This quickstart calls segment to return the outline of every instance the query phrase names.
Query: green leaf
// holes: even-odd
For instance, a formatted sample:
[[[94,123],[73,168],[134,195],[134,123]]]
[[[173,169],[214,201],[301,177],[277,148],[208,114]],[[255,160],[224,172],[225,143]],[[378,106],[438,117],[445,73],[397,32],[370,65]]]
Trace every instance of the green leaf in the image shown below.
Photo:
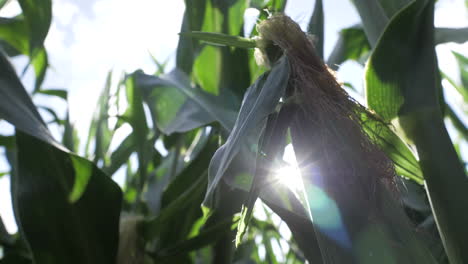
[[[389,19],[390,19],[399,11],[406,5],[412,1],[410,0],[378,0],[379,3],[382,8]]]
[[[247,230],[248,225],[251,217],[251,214],[253,210],[253,208],[249,208],[244,205],[243,205],[241,210],[240,217],[238,224],[235,242],[236,247],[237,247],[241,244],[242,240],[243,237]]]
[[[441,44],[451,42],[460,43],[460,44],[464,43],[468,41],[468,27],[463,27],[465,28],[436,28],[435,31],[435,44]]]
[[[203,194],[206,183],[206,173],[199,177],[195,182],[175,199],[171,201],[169,205],[162,209],[159,215],[153,218],[146,221],[144,225],[144,229],[143,234],[146,239],[150,239],[154,238],[164,232],[164,229],[177,218],[177,216],[186,211],[193,206],[194,198]]]
[[[36,50],[42,47],[45,39],[49,30],[52,18],[52,0],[19,0],[19,3],[22,9],[23,13],[28,29],[30,37],[30,53],[33,59],[36,55]]]
[[[252,216],[254,206],[259,194],[269,188],[265,186],[271,185],[274,189],[276,187],[274,183],[276,179],[272,171],[276,171],[280,167],[286,144],[287,133],[290,123],[291,117],[296,110],[288,104],[282,106],[278,113],[274,113],[269,115],[260,139],[259,140],[259,146],[256,157],[255,166],[254,178],[247,198],[243,205],[236,238],[236,246],[238,246],[247,228],[249,222]],[[268,191],[275,194],[278,191]],[[289,205],[288,201],[282,201]]]
[[[164,166],[161,177],[159,177],[155,184],[156,188],[152,188],[151,194],[149,191],[146,197],[149,203],[154,203],[159,201],[158,207],[161,208],[157,217],[160,220],[148,221],[153,224],[147,226],[148,230],[153,230],[153,228],[158,228],[153,235],[157,237],[161,249],[171,247],[175,244],[187,239],[196,221],[202,217],[202,212],[199,206],[202,201],[207,180],[206,171],[211,157],[216,149],[217,141],[215,137],[211,137],[205,146],[204,142],[199,142],[203,148],[199,154],[193,158],[193,160],[183,169],[183,158],[176,155],[169,155],[163,162],[160,167]],[[176,177],[171,178],[169,167],[173,165],[174,158],[179,158],[179,169],[177,169]],[[200,189],[194,190],[193,182],[200,182]],[[166,221],[170,221],[170,225],[160,223]],[[178,217],[182,211],[185,217]],[[167,185],[168,179],[172,181]],[[192,193],[190,197],[186,192]],[[167,214],[172,214],[172,216],[166,215]],[[186,198],[180,199],[182,197]]]
[[[441,76],[451,84],[463,97],[464,102],[468,102],[468,88],[466,88],[461,85],[460,85],[451,78],[448,75],[441,71]],[[460,67],[461,75],[463,74],[463,68]]]
[[[135,78],[131,75],[127,77],[125,82],[126,94],[128,106],[124,114],[124,117],[131,126],[133,130],[132,133],[134,135],[137,149],[138,163],[138,181],[137,190],[141,192],[147,179],[148,166],[155,139],[155,137],[149,138],[149,129],[143,104],[143,98],[141,89],[137,85]]]
[[[175,70],[168,74],[158,77],[144,74],[141,72],[134,72],[135,84],[142,92],[144,98],[150,109],[157,126],[163,133],[168,134],[176,132],[185,132],[218,120],[224,129],[229,130],[233,125],[235,117],[235,112],[227,107],[224,98],[217,97],[207,93],[190,85],[190,81],[184,73],[178,70]]]
[[[52,89],[48,89],[46,90],[40,90],[36,92],[38,93],[48,95],[55,96],[59,97],[65,100],[67,100],[67,96],[68,92],[66,90]]]
[[[249,50],[238,48],[226,48],[221,48],[222,61],[221,64],[222,71],[221,69],[220,89],[223,96],[230,97],[231,105],[237,109],[239,108],[242,99],[247,89],[251,83],[251,74],[249,66],[250,61],[249,60],[254,58],[249,58]],[[233,96],[229,95],[233,94]]]
[[[168,58],[163,62],[162,63],[158,60],[156,58],[152,53],[149,53],[153,62],[154,62],[157,67],[157,70],[155,74],[156,76],[161,74],[165,73],[168,61]]]
[[[322,258],[322,253],[316,236],[316,232],[320,232],[314,228],[314,226],[310,220],[299,215],[295,214],[290,211],[275,204],[267,201],[265,202],[288,226],[296,242],[300,248],[302,252],[306,258],[310,263],[326,263]],[[293,195],[289,198],[295,208],[303,208],[299,201]]]
[[[339,38],[334,48],[327,61],[328,66],[333,70],[337,70],[340,65],[347,60],[352,60],[359,61],[364,55],[368,54],[370,50],[370,46],[366,36],[363,29],[359,26],[355,26],[350,28],[344,29],[340,32]]]
[[[15,140],[14,136],[4,136],[0,135],[0,146],[4,146],[7,149],[14,149],[15,147]]]
[[[226,219],[228,220],[218,222],[213,226],[201,231],[198,235],[192,238],[185,240],[167,248],[162,249],[156,252],[156,257],[162,259],[178,255],[185,254],[198,249],[202,248],[211,244],[215,242],[219,239],[232,227],[233,223],[232,219]]]
[[[220,48],[216,47],[208,46],[204,46],[199,55],[195,61],[194,65],[193,74],[195,82],[199,84],[203,90],[211,94],[216,96],[220,95],[220,85],[222,62],[221,52]],[[207,70],[208,67],[211,70]]]
[[[40,109],[44,110],[50,114],[53,118],[52,120],[48,122],[49,124],[52,123],[63,124],[64,121],[60,118],[58,116],[56,112],[51,108],[42,106],[38,106],[38,109]]]
[[[468,220],[468,206],[465,193],[468,188],[468,183],[463,167],[458,158],[444,124],[439,102],[438,73],[434,47],[433,8],[433,1],[414,1],[393,18],[378,43],[369,61],[366,71],[366,86],[368,105],[387,121],[397,118],[400,126],[408,139],[414,142],[419,155],[422,170],[431,204],[445,248],[451,262],[456,263],[464,263],[468,261],[468,253],[464,248],[464,240],[468,235],[468,228],[466,224]]]
[[[51,142],[55,145],[53,137],[50,134],[45,123],[42,119],[27,93],[24,89],[13,68],[3,54],[0,54],[0,117],[15,125],[17,129],[34,136],[46,142]]]
[[[106,154],[110,145],[111,140],[113,133],[108,126],[108,112],[110,105],[109,106],[111,84],[112,76],[111,70],[107,75],[105,86],[99,97],[96,108],[94,112],[93,118],[90,125],[87,141],[85,147],[85,153],[89,154],[91,142],[94,138],[94,153],[93,157],[95,163],[96,162],[102,159],[105,166],[107,163]]]
[[[270,0],[267,5],[268,9],[274,12],[284,12],[285,6],[286,8],[287,0]]]
[[[233,92],[238,95],[238,91],[245,89],[248,85],[250,80],[246,84],[244,80],[247,77],[239,75],[239,83],[234,84],[229,73],[238,74],[238,69],[233,70],[232,63],[240,63],[235,67],[241,67],[246,65],[247,57],[242,55],[233,59],[233,53],[237,51],[229,47],[218,47],[203,45],[201,50],[194,63],[193,75],[192,78],[200,85],[202,89],[215,95],[229,96]],[[207,3],[203,25],[200,31],[212,33],[221,33],[227,35],[212,35],[217,36],[225,37],[229,39],[243,39],[244,38],[232,36],[243,36],[243,15],[249,1],[243,0],[225,3],[213,1]],[[238,102],[235,101],[236,108]]]
[[[195,38],[203,41],[209,44],[220,46],[229,46],[243,48],[256,48],[256,42],[254,39],[239,37],[241,36],[234,36],[225,34],[209,32],[191,31],[193,32],[183,32],[179,35]]]
[[[250,7],[254,8],[259,9],[259,10],[263,8],[268,0],[251,0],[250,3]]]
[[[35,86],[34,90],[37,91],[39,90],[45,78],[46,72],[47,69],[49,65],[48,62],[48,56],[44,47],[40,47],[34,55],[31,62],[34,68],[35,74],[36,75]]]
[[[175,180],[170,183],[164,192],[161,203],[163,208],[167,206],[174,200],[179,196],[186,190],[189,189],[193,182],[197,181],[200,175],[204,174],[210,162],[212,155],[216,152],[217,143],[214,137],[211,137],[207,143],[200,152],[194,160],[182,170]]]
[[[35,92],[39,89],[44,79],[48,63],[47,54],[43,46],[44,41],[48,33],[52,17],[52,4],[51,0],[42,0],[38,1],[30,0],[20,0],[19,3],[23,12],[23,16],[12,19],[2,19],[0,23],[0,38],[4,39],[9,44],[23,54],[28,55],[30,59],[30,63],[34,66],[36,76],[35,85]]]
[[[0,18],[0,38],[5,41],[15,49],[19,52],[23,54],[29,54],[29,40],[28,29],[24,18],[18,17],[13,18]]]
[[[30,57],[30,62],[33,66],[35,71],[36,76],[35,85],[35,91],[37,91],[44,79],[47,67],[48,67],[48,61],[47,54],[43,46],[39,46],[32,50],[31,47],[31,38],[27,23],[27,19],[23,17],[19,17],[11,19],[7,18],[0,18],[0,39],[4,40],[14,49],[18,52],[26,55]]]
[[[201,30],[203,24],[205,13],[206,4],[207,0],[187,0],[185,2],[186,6],[182,25],[181,32],[193,31],[197,31]],[[189,37],[180,36],[176,54],[176,67],[187,74],[191,74],[192,70],[193,63],[196,55],[199,49],[199,45],[197,41]]]
[[[76,131],[73,124],[70,122],[69,113],[67,110],[67,115],[65,120],[64,121],[64,130],[62,140],[62,144],[68,149],[73,152],[77,152],[79,144],[79,140],[77,137]]]
[[[248,7],[249,1],[245,0],[211,0],[212,7],[219,10],[224,18],[222,28],[223,28],[221,33],[225,33],[231,35],[238,35],[241,31],[243,26],[244,10]],[[203,31],[213,31],[208,27],[213,26],[216,27],[219,25],[215,25],[217,19],[219,19],[218,17],[214,18],[209,22],[214,23],[209,26],[205,24]],[[212,15],[216,16],[216,12]],[[208,21],[205,19],[205,23]]]
[[[13,165],[12,192],[15,214],[20,229],[30,247],[36,264],[69,263],[114,263],[118,244],[118,226],[120,210],[121,194],[119,187],[91,163],[71,153],[54,140],[10,64],[4,56],[0,56],[0,116],[16,127],[16,144],[17,156]],[[79,160],[80,164],[92,169],[84,172],[83,166],[74,166],[73,159]],[[71,192],[75,203],[69,202]]]
[[[10,246],[14,243],[14,239],[13,238],[7,231],[4,225],[1,216],[0,218],[0,245],[2,246],[6,245],[10,245]]]
[[[314,10],[307,29],[307,33],[314,35],[317,41],[314,44],[316,50],[320,57],[323,58],[324,40],[324,20],[323,5],[322,0],[316,0],[315,3]]]
[[[162,158],[160,158],[160,162],[155,164],[156,170],[151,171],[146,184],[146,190],[143,196],[147,206],[150,212],[156,215],[159,214],[161,207],[161,202],[163,193],[171,182],[175,179],[186,164],[184,162],[184,158],[181,154],[181,144],[177,144],[179,145],[171,150],[170,150],[169,154]]]
[[[222,178],[225,174],[234,159],[239,153],[241,149],[246,146],[248,150],[256,153],[256,147],[251,144],[258,144],[260,133],[264,126],[267,116],[273,112],[285,90],[289,79],[289,61],[284,57],[278,64],[273,67],[271,72],[260,77],[248,90],[244,98],[243,103],[234,126],[225,144],[215,153],[210,164],[209,173],[209,182],[204,204],[209,207],[213,205],[213,193]]]
[[[463,88],[463,92],[460,91],[461,94],[465,97],[468,93],[468,58],[459,53],[452,51],[456,59],[460,69],[460,73],[461,81]]]
[[[91,163],[85,159],[76,156],[70,155],[70,159],[73,165],[75,172],[75,179],[74,184],[72,190],[69,195],[69,202],[74,203],[80,199],[84,192],[92,174],[92,163]]]
[[[454,111],[450,105],[446,104],[445,108],[446,114],[451,121],[454,126],[458,131],[464,138],[466,141],[468,138],[468,130],[464,123],[458,116]]]
[[[383,32],[389,21],[397,12],[412,0],[381,0],[375,1],[357,0],[353,0],[354,5],[355,5],[363,23],[364,30],[368,38],[371,47],[375,47],[378,40]]]
[[[353,2],[356,7],[359,14],[363,23],[364,30],[371,46],[374,47],[376,43],[387,24],[389,19],[379,2],[380,1],[353,0]]]
[[[394,163],[397,174],[413,180],[419,184],[423,184],[424,182],[423,174],[419,164],[415,157],[409,148],[392,129],[383,123],[372,118],[369,118],[367,114],[362,114],[361,117],[363,127],[365,131],[374,143],[380,147]]]
[[[66,263],[115,263],[118,241],[118,227],[120,210],[121,194],[117,185],[90,162],[59,149],[27,134],[17,131],[16,135],[18,152],[16,168],[16,173],[13,178],[12,189],[15,212],[20,227],[32,251],[36,264]],[[73,159],[77,159],[88,168],[84,172],[81,167],[74,166]],[[75,200],[70,204],[69,199]],[[85,184],[85,177],[89,179]]]
[[[0,0],[0,9],[4,7],[7,2],[8,4],[8,0]]]
[[[400,181],[397,181],[397,185],[401,192],[401,199],[404,205],[408,207],[413,210],[423,213],[430,213],[431,209],[428,201],[427,201],[424,187],[413,182],[408,180],[401,179]]]
[[[109,164],[104,167],[103,169],[107,174],[112,175],[123,165],[127,162],[131,154],[135,151],[136,151],[136,144],[135,135],[131,134],[125,138],[120,144],[112,153],[111,155]]]

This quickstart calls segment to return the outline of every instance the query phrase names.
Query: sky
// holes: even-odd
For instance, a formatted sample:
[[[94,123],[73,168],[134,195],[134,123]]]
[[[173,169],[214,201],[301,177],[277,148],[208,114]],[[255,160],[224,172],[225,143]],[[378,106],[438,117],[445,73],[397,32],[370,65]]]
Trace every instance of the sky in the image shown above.
[[[124,0],[54,0],[53,5],[53,21],[45,43],[51,66],[43,85],[44,89],[66,89],[69,93],[71,119],[75,124],[81,137],[87,134],[89,124],[99,95],[103,88],[107,73],[111,70],[115,73],[113,78],[116,83],[122,72],[129,73],[140,68],[151,75],[156,69],[150,53],[161,62],[168,61],[168,69],[174,66],[176,46],[184,9],[183,0],[133,0],[131,4]],[[337,39],[340,30],[358,23],[360,18],[349,0],[325,0],[324,4],[325,22],[325,40],[324,51],[326,57],[330,54]],[[435,22],[436,26],[453,27],[468,26],[468,16],[463,0],[438,0]],[[9,232],[14,233],[17,229],[12,212],[9,191],[9,177],[1,177],[0,182],[0,214]],[[468,56],[468,45],[446,44],[437,48],[440,66],[452,77],[458,79],[458,69],[449,50],[456,50]],[[314,0],[289,0],[285,11],[305,29],[314,5]],[[351,83],[360,90],[363,86],[362,78],[363,72],[362,66],[353,62],[345,62],[338,71],[338,79]],[[58,98],[38,96],[34,103],[59,109],[64,113],[67,105]],[[0,16],[10,17],[21,12],[16,1],[12,1],[0,11]],[[34,79],[31,69],[22,79],[27,89],[32,90]],[[14,58],[13,63],[19,71],[27,64],[27,57]],[[453,104],[461,101],[458,94],[452,89],[448,89],[448,98]],[[0,123],[0,131],[4,134],[13,133],[13,128],[4,121]],[[8,170],[1,151],[0,153],[0,172]],[[55,127],[51,130],[56,138],[62,133]],[[256,13],[250,10],[245,14],[252,22],[252,16]],[[131,133],[128,129],[122,133]]]

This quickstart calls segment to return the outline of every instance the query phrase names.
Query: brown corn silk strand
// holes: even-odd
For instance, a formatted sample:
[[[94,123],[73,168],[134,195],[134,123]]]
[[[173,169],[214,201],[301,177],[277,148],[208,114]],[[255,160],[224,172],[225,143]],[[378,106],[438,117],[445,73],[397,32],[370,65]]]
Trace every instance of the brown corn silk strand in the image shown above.
[[[413,229],[396,198],[394,184],[395,173],[393,163],[370,139],[363,130],[360,117],[364,115],[377,121],[365,108],[350,97],[337,81],[334,75],[327,67],[316,53],[313,43],[294,21],[287,16],[278,14],[260,23],[257,27],[261,40],[267,42],[266,46],[279,48],[290,62],[291,72],[287,95],[298,107],[290,126],[293,145],[304,183],[314,224],[324,263],[434,263],[430,254],[416,237]]]

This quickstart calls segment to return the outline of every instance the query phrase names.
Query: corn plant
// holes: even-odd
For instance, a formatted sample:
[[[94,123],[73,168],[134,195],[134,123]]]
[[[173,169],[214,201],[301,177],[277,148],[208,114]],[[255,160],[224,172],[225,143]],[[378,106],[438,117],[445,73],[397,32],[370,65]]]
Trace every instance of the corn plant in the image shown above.
[[[451,79],[438,68],[435,46],[447,42],[464,43],[468,38],[468,29],[434,28],[434,0],[353,0],[362,23],[343,30],[330,56],[324,59],[324,25],[329,18],[323,13],[323,0],[316,0],[306,33],[284,11],[287,0],[187,0],[173,70],[155,60],[158,70],[152,75],[139,70],[122,74],[118,83],[112,82],[115,72],[109,72],[86,138],[78,138],[68,114],[45,108],[62,131],[62,138],[55,138],[32,100],[39,93],[67,100],[67,91],[43,89],[42,83],[48,68],[47,53],[44,44],[52,18],[51,0],[18,0],[23,12],[19,17],[0,19],[0,118],[16,127],[13,135],[0,135],[0,142],[11,169],[0,176],[12,178],[11,194],[19,233],[9,235],[0,220],[0,263],[35,263],[39,264],[80,263],[459,263],[468,263],[468,254],[464,247],[468,231],[468,200],[464,194],[468,187],[466,171],[458,145],[466,140],[466,126],[453,106],[444,101],[441,80],[446,79],[467,100],[468,58],[454,52],[460,69],[461,82]],[[333,72],[348,59],[364,65],[366,107],[348,93],[353,86],[339,82]],[[7,57],[27,55],[37,77],[32,91],[29,95]],[[292,146],[296,156],[300,186],[293,186],[292,172],[284,185],[276,174],[288,166],[283,159],[286,146]],[[244,32],[244,12],[248,7],[259,10],[258,20],[251,32]],[[446,129],[446,123],[451,123],[461,139],[453,142]],[[131,126],[131,133],[120,139],[118,132]],[[124,186],[118,186],[112,178],[124,175]]]

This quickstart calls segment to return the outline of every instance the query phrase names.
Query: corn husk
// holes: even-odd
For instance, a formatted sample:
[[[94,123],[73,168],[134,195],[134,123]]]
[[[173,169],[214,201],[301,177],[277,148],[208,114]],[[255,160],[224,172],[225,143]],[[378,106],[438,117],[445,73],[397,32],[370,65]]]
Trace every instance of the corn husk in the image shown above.
[[[292,141],[304,183],[310,209],[324,263],[435,263],[430,254],[416,238],[414,231],[397,198],[398,193],[395,187],[395,171],[391,160],[375,145],[362,129],[361,119],[362,115],[378,120],[363,107],[350,97],[340,85],[333,74],[318,56],[310,39],[293,20],[284,15],[275,15],[257,25],[261,40],[256,43],[264,43],[260,48],[268,59],[273,62],[283,54],[287,56],[290,63],[291,73],[286,96],[297,105],[298,110],[292,118],[291,131]]]

